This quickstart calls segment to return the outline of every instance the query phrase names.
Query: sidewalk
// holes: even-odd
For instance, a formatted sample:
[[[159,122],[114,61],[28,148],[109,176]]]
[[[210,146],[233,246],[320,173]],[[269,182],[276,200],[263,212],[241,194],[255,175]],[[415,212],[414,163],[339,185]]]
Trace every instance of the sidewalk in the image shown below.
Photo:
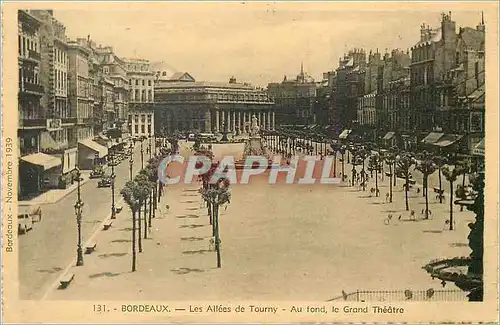
[[[47,204],[51,204],[56,203],[64,198],[76,190],[78,186],[78,182],[75,182],[66,189],[51,189],[29,200],[24,200],[18,201],[18,206],[37,206]],[[81,181],[81,185],[85,184],[90,180],[89,176],[90,174],[90,170],[81,170],[81,175],[84,181]]]
[[[178,294],[184,284],[177,276],[191,273],[194,280],[198,272],[202,272],[200,263],[208,268],[215,265],[215,254],[202,255],[208,250],[211,229],[205,207],[199,210],[201,199],[197,191],[199,185],[190,185],[188,190],[178,187],[168,188],[159,205],[159,209],[156,213],[156,218],[152,219],[152,227],[148,235],[148,239],[144,239],[144,222],[142,218],[141,227],[141,233],[143,252],[139,253],[138,245],[136,243],[137,261],[137,272],[131,272],[132,260],[131,243],[132,217],[127,205],[117,217],[109,230],[99,232],[96,237],[97,247],[93,253],[84,255],[85,266],[81,267],[72,266],[69,271],[75,273],[75,279],[66,290],[55,290],[45,298],[52,300],[65,299],[83,300],[94,296],[99,292],[99,299],[105,299],[115,300],[118,296],[123,300],[152,299],[150,289],[147,296],[141,295],[143,287],[148,287],[148,283],[155,287],[160,287],[175,293],[175,299],[181,299]],[[171,283],[178,283],[178,290],[173,289]],[[170,204],[170,211],[166,209],[166,204]],[[189,295],[184,298],[189,300]]]

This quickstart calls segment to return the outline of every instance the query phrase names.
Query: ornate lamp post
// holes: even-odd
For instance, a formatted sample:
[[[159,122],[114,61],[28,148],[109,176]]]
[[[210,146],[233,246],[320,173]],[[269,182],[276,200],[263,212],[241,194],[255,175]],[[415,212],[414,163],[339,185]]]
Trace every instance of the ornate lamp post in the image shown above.
[[[130,149],[129,166],[130,181],[131,180],[133,179],[133,173],[132,169],[134,160],[133,159],[133,146],[131,142]]]
[[[111,219],[116,219],[115,196],[115,178],[116,176],[114,170],[114,164],[115,166],[114,159],[114,154],[111,154],[110,160],[111,170],[111,197],[112,201],[111,208]]]
[[[77,255],[77,259],[76,266],[81,266],[85,263],[83,261],[82,238],[81,226],[82,220],[82,210],[84,203],[81,199],[81,172],[77,167],[77,201],[74,206],[77,223],[78,234]]]

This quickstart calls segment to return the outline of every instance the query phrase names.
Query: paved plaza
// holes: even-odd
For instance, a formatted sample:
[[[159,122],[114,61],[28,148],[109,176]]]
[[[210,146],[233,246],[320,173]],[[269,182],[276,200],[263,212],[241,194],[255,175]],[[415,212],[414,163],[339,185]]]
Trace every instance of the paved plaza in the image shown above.
[[[309,300],[324,301],[340,295],[342,291],[350,292],[358,290],[411,290],[442,289],[438,280],[433,280],[421,267],[434,258],[469,255],[467,243],[468,224],[474,217],[470,211],[459,212],[459,207],[454,207],[456,230],[443,229],[445,220],[449,219],[449,203],[438,204],[431,194],[430,202],[433,218],[429,220],[409,221],[409,213],[404,210],[404,193],[400,184],[395,190],[393,203],[385,203],[385,193],[389,190],[387,177],[380,183],[381,197],[369,196],[372,179],[365,192],[345,185],[300,185],[268,184],[266,175],[261,175],[248,185],[231,185],[232,199],[226,210],[221,209],[220,230],[222,245],[222,268],[216,268],[216,253],[210,249],[211,228],[206,208],[202,208],[198,184],[170,185],[167,189],[148,239],[143,240],[143,252],[138,254],[137,272],[131,272],[131,214],[126,207],[108,231],[96,230],[97,250],[89,255],[85,255],[85,266],[69,268],[75,273],[75,280],[64,290],[48,290],[44,298],[52,300],[279,300]],[[50,255],[48,259],[39,258],[39,265],[32,267],[32,274],[37,274],[37,269],[49,269],[55,266],[64,269],[67,265],[50,261],[50,256],[57,254],[69,261],[76,245],[76,230],[73,230],[61,249],[47,253],[48,248],[37,247],[37,251]],[[216,156],[241,152],[238,144],[213,146]],[[419,216],[425,200],[413,190],[410,194],[410,209],[414,209]],[[63,273],[56,269],[51,276],[38,277],[36,281],[45,281],[45,288]],[[33,278],[20,278],[24,286],[39,286]],[[106,215],[104,206],[101,215],[84,216],[90,219],[100,219]],[[390,224],[383,223],[389,213],[395,216]],[[75,224],[71,209],[68,223]],[[457,289],[451,284],[447,284],[446,289]],[[84,241],[92,231],[88,230],[84,235]],[[181,152],[187,154],[184,143]]]

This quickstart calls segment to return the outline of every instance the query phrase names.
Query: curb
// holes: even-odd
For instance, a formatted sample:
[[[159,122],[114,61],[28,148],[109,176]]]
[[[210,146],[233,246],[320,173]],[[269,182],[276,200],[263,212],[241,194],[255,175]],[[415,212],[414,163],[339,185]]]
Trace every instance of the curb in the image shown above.
[[[22,203],[26,201],[18,201],[18,206],[22,207],[31,206],[37,206],[48,205],[57,203],[71,194],[75,191],[76,191],[78,187],[76,185],[75,188],[72,190],[59,197],[55,200],[46,202],[38,203],[32,202]],[[81,186],[87,183],[92,179],[88,178],[83,181],[81,181]]]
[[[43,295],[39,300],[46,300],[54,290],[56,290],[59,285],[60,281],[72,267],[76,267],[76,259],[74,256],[71,261],[65,269],[61,273],[57,278],[47,289]],[[111,211],[102,221],[99,226],[96,230],[83,244],[82,249],[95,239],[102,230],[104,225],[107,221],[111,219]],[[123,199],[121,199],[116,202],[117,205],[123,205],[124,203]]]

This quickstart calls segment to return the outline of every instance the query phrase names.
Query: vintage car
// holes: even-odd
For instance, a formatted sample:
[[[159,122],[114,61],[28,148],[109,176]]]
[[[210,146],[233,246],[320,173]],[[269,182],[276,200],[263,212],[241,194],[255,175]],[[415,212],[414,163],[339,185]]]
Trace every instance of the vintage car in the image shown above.
[[[113,181],[111,176],[105,176],[99,180],[98,185],[99,188],[104,187],[111,187]]]
[[[100,178],[104,176],[104,171],[102,166],[98,165],[99,166],[95,166],[93,170],[90,172],[90,176],[89,176],[91,179],[96,178]]]
[[[18,215],[18,230],[19,234],[25,234],[30,230],[32,230],[33,226],[33,224],[32,217],[27,213],[23,213]]]

